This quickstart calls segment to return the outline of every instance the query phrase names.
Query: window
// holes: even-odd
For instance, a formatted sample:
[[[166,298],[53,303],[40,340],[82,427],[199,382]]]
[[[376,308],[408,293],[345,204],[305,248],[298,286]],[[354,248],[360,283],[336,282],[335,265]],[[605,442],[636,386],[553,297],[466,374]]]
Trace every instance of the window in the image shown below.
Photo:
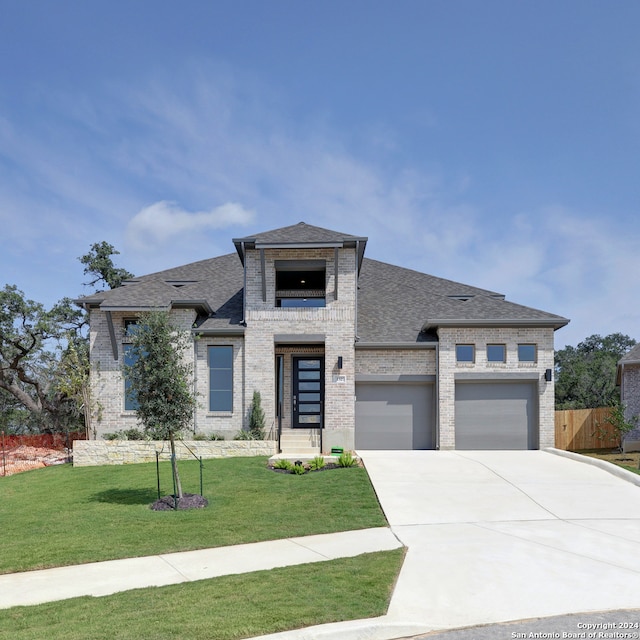
[[[209,382],[209,410],[229,412],[233,410],[233,346],[210,346],[208,352],[208,357],[210,377]]]
[[[475,346],[466,344],[460,344],[456,346],[456,358],[457,362],[471,362],[471,363],[475,361]]]
[[[487,362],[506,362],[506,349],[505,345],[501,344],[487,344]]]
[[[519,362],[536,362],[537,350],[535,344],[518,344],[518,358]]]
[[[275,262],[276,274],[276,307],[326,307],[326,265],[324,261],[320,260],[294,261],[280,260]]]
[[[129,339],[134,336],[138,329],[138,318],[127,318],[123,320],[124,328],[124,333],[125,339]]]
[[[125,411],[136,411],[138,408],[138,404],[136,396],[131,390],[131,383],[126,374],[126,369],[124,375],[125,407],[124,405]],[[132,353],[132,345],[128,344],[125,344],[123,349],[125,366],[130,366],[134,364],[137,359]]]

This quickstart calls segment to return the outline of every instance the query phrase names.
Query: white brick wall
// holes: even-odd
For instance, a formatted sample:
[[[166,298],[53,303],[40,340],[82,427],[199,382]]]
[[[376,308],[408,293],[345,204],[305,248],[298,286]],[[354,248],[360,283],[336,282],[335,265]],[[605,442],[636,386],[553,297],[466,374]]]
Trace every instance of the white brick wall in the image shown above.
[[[538,378],[539,405],[538,409],[539,421],[539,448],[554,446],[554,383],[544,381],[545,370],[554,368],[554,333],[552,329],[536,328],[441,328],[438,332],[440,342],[439,351],[439,396],[440,448],[445,449],[455,449],[455,376],[456,372],[481,373],[510,373],[527,372],[536,374]],[[506,344],[506,363],[487,362],[486,357],[486,344]],[[456,363],[456,344],[475,344],[475,363]],[[523,363],[518,361],[518,344],[537,344],[537,361],[532,363]]]
[[[114,359],[107,321],[107,314],[99,310],[90,310],[90,353],[91,361],[93,438],[100,438],[106,433],[137,427],[138,421],[135,413],[124,409],[123,345],[126,341],[124,334],[124,320],[135,317],[136,313],[112,312],[112,319],[117,342],[118,358]],[[186,309],[171,311],[172,320],[180,330],[189,331],[196,317],[195,311]],[[193,353],[186,353],[185,358],[193,360]]]

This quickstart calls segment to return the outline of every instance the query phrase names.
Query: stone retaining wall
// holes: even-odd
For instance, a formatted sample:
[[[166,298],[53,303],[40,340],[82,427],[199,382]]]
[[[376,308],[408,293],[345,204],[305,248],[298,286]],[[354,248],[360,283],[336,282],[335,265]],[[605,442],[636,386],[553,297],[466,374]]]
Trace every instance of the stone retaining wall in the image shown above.
[[[160,460],[170,460],[170,442],[156,441],[115,440],[111,441],[98,440],[90,441],[76,440],[73,444],[73,466],[116,465],[156,461],[156,451],[161,451]],[[230,457],[271,456],[277,453],[277,442],[273,441],[176,441],[176,453],[179,460],[193,459],[193,455],[204,459]]]

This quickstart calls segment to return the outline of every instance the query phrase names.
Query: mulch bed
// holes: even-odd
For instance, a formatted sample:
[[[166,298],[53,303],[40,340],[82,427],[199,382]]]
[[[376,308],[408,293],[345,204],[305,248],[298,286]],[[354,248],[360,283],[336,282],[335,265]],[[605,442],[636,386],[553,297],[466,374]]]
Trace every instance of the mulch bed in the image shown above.
[[[208,507],[208,500],[199,494],[193,494],[185,493],[182,498],[178,499],[177,504],[178,510],[182,510],[202,508]],[[151,506],[151,509],[155,511],[163,511],[174,510],[175,504],[173,495],[167,495],[154,502]]]

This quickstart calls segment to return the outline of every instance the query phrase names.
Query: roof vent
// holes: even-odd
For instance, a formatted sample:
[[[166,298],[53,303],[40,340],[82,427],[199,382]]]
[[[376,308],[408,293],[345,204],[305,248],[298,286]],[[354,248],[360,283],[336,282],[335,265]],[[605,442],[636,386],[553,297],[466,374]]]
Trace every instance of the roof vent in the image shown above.
[[[447,296],[451,299],[454,299],[460,301],[465,302],[473,298],[475,296],[471,294],[460,294],[458,295],[451,295]]]

